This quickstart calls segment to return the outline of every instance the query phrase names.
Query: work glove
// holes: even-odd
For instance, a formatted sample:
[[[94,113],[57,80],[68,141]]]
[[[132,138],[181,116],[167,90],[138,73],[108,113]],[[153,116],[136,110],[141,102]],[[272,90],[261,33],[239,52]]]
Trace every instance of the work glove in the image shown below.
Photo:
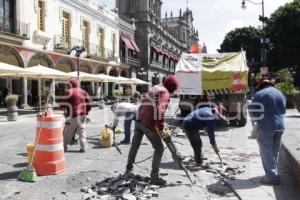
[[[219,154],[220,151],[219,150],[217,146],[217,144],[213,144],[215,145],[212,145],[212,147],[215,153],[218,154]]]
[[[157,128],[157,132],[162,139],[164,140],[168,140],[170,137],[169,130],[166,128],[161,129],[163,130],[158,130]]]

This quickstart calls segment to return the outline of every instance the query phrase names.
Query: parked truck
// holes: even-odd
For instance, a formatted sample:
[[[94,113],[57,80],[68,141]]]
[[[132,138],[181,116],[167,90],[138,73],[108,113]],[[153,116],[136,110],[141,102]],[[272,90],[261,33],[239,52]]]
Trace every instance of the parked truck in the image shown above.
[[[175,74],[181,84],[177,92],[177,93],[180,98],[179,107],[181,111],[181,117],[184,117],[199,106],[199,102],[203,101],[205,97],[216,103],[223,103],[228,112],[227,113],[227,117],[231,125],[240,126],[245,126],[247,122],[246,107],[246,96],[248,81],[248,70],[245,52],[241,52],[212,54],[196,53],[183,53],[176,67]]]

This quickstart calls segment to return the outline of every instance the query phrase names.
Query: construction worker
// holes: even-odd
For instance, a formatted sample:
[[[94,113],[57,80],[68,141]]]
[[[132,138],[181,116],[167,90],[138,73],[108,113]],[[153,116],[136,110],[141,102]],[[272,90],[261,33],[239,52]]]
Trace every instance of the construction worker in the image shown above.
[[[261,178],[260,182],[263,184],[274,185],[280,185],[280,179],[278,175],[278,160],[279,150],[281,142],[281,138],[284,131],[284,115],[286,111],[286,100],[283,94],[279,90],[274,87],[275,82],[274,77],[270,76],[262,76],[259,81],[257,85],[257,91],[253,98],[252,102],[248,107],[251,120],[257,123],[257,140],[263,165],[265,176]]]
[[[118,103],[113,105],[111,108],[114,114],[114,119],[112,127],[113,132],[115,132],[116,127],[118,126],[119,118],[122,116],[126,117],[125,118],[124,122],[124,126],[125,138],[119,143],[122,144],[128,144],[130,143],[131,129],[131,124],[133,119],[135,119],[136,114],[138,106],[139,105],[131,104],[133,103],[121,102],[123,103]]]
[[[147,95],[142,101],[137,113],[135,125],[134,135],[129,153],[128,158],[126,169],[126,173],[129,173],[133,168],[133,164],[135,161],[136,155],[141,143],[143,136],[145,135],[151,143],[154,149],[154,154],[152,162],[152,168],[150,178],[151,184],[158,185],[165,185],[166,181],[159,176],[159,169],[164,149],[162,141],[160,135],[163,135],[164,127],[164,116],[168,106],[170,99],[170,95],[177,89],[179,85],[178,81],[174,75],[167,77],[163,83],[163,85],[156,85],[151,88],[147,94]]]
[[[61,99],[60,105],[65,111],[66,120],[64,129],[63,133],[64,141],[64,150],[67,151],[68,145],[75,142],[71,140],[74,138],[75,134],[79,134],[80,148],[79,152],[85,152],[87,148],[86,140],[86,136],[85,127],[87,122],[88,124],[90,120],[87,116],[91,108],[91,99],[87,92],[79,87],[79,83],[77,79],[71,78],[68,82],[70,88],[66,90],[65,94]]]
[[[182,126],[183,130],[186,134],[190,142],[194,152],[194,159],[197,164],[202,165],[203,163],[202,141],[199,132],[200,129],[205,129],[209,137],[210,143],[214,151],[218,154],[219,150],[216,143],[214,129],[217,122],[219,119],[225,120],[225,114],[226,110],[221,104],[218,106],[215,104],[209,102],[205,103],[201,103],[200,108],[192,112],[187,116],[183,119]]]

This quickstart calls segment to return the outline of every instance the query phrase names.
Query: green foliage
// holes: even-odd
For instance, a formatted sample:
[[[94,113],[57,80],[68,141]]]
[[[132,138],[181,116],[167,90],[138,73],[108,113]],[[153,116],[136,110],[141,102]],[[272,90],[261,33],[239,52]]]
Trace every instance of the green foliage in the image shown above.
[[[292,75],[292,74],[288,68],[284,68],[282,69],[277,72],[278,80],[279,82],[287,84],[292,84],[294,83],[294,79]]]
[[[267,32],[270,39],[271,43],[270,55],[268,55],[268,61],[270,65],[271,65],[273,69],[280,69],[281,66],[287,66],[289,67],[300,66],[300,36],[299,38],[300,32],[300,1],[298,0],[292,1],[294,2],[287,3],[279,8],[272,14],[267,23]]]
[[[245,51],[246,51],[247,55],[248,62],[252,62],[252,58],[256,62],[260,62],[260,53],[261,45],[260,47],[261,30],[254,27],[248,26],[250,27],[237,28],[234,30],[226,34],[225,38],[220,47],[219,52],[236,52],[241,50],[242,47]]]
[[[277,72],[278,84],[276,84],[276,88],[280,90],[283,94],[287,95],[291,95],[294,96],[298,91],[294,84],[294,79],[292,75],[292,74],[288,68],[283,68]]]
[[[292,95],[292,96],[296,95],[298,91],[296,87],[295,88],[294,84],[290,83],[289,84],[283,83],[278,83],[277,85],[276,83],[276,88],[280,90],[284,95]]]
[[[5,97],[5,101],[8,106],[13,105],[15,105],[17,103],[19,96],[14,94],[10,94]]]

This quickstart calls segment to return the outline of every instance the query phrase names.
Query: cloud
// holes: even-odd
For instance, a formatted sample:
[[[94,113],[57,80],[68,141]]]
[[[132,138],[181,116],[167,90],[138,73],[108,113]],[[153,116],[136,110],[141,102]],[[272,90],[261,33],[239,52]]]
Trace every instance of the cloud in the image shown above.
[[[241,28],[247,26],[245,22],[241,20],[233,20],[229,22],[226,27],[226,33],[227,33],[237,28]]]

